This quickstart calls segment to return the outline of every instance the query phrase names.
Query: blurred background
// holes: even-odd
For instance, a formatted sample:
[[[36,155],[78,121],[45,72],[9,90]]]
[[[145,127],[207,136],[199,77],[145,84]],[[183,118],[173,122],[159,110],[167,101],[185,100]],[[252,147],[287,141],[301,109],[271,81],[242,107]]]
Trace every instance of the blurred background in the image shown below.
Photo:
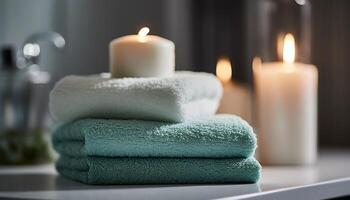
[[[34,40],[40,41],[40,57],[32,60],[24,55],[25,60],[22,66],[31,65],[34,75],[40,74],[42,78],[36,81],[42,86],[36,86],[24,97],[17,97],[13,99],[36,99],[36,113],[29,112],[27,121],[31,121],[35,118],[41,121],[46,121],[45,109],[48,93],[56,81],[68,74],[92,74],[109,71],[108,44],[112,39],[129,34],[136,34],[141,27],[146,26],[150,27],[151,33],[170,39],[176,44],[176,70],[184,70],[203,71],[215,73],[218,58],[225,57],[230,60],[233,68],[233,80],[252,91],[252,61],[255,56],[260,56],[265,61],[272,60],[270,51],[274,51],[276,45],[266,46],[269,36],[274,35],[274,27],[284,27],[283,20],[288,21],[301,29],[291,29],[290,31],[302,32],[303,37],[296,35],[296,41],[304,57],[298,59],[304,62],[315,64],[319,71],[318,138],[320,147],[350,147],[350,130],[348,126],[350,107],[350,52],[350,1],[344,0],[235,0],[151,0],[147,1],[135,0],[107,0],[103,1],[89,0],[0,0],[0,46],[5,49],[10,47],[22,50],[28,37],[36,33],[51,31],[59,33],[64,39],[63,44],[59,36],[34,36]],[[11,111],[6,110],[6,94],[1,94],[0,102],[2,119]],[[0,73],[2,91],[6,91],[5,83],[10,76],[4,66]],[[11,64],[11,59],[3,51],[3,66]],[[280,4],[287,1],[296,9],[281,9]],[[35,45],[27,47],[29,56],[38,53]],[[291,19],[282,17],[281,13],[288,13]],[[23,79],[14,79],[14,85]],[[54,46],[44,41],[54,41]],[[23,86],[23,91],[29,91]],[[28,108],[33,109],[32,103]]]

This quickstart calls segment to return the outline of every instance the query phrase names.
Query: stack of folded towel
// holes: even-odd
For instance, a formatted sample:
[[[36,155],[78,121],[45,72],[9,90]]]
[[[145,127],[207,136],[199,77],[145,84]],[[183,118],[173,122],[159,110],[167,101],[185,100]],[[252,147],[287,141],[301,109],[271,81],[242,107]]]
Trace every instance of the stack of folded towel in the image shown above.
[[[174,76],[165,78],[134,78],[112,79],[101,75],[85,77],[77,76],[69,76],[58,82],[50,95],[50,109],[53,116],[60,124],[55,130],[53,136],[53,144],[60,157],[56,165],[58,172],[68,178],[90,184],[155,184],[178,183],[250,183],[258,181],[260,174],[260,165],[252,156],[256,147],[256,137],[248,123],[236,116],[230,115],[214,115],[220,101],[222,90],[220,82],[212,75],[204,73],[184,72],[176,72]]]

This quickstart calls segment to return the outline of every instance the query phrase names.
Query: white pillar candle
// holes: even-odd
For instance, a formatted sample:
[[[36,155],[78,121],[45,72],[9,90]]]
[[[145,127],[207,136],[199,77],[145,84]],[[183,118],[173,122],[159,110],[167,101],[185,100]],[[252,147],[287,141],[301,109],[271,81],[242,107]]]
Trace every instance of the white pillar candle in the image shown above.
[[[317,155],[317,100],[318,72],[316,66],[300,63],[294,63],[294,39],[291,34],[287,34],[285,38],[283,56],[284,62],[278,62],[257,64],[253,64],[253,69],[256,95],[257,105],[257,127],[259,147],[258,155],[261,162],[265,164],[310,164],[315,162]]]
[[[113,78],[130,77],[164,77],[173,75],[175,68],[175,46],[173,42],[161,37],[153,35],[147,35],[149,30],[146,26],[140,30],[138,35],[129,35],[118,38],[114,40],[110,43],[110,70]]]
[[[251,93],[249,89],[245,86],[236,82],[232,81],[232,66],[230,60],[224,57],[218,60],[216,68],[216,74],[218,78],[222,84],[224,89],[223,94],[218,111],[218,113],[234,114],[239,116],[251,124],[252,121],[251,116]]]

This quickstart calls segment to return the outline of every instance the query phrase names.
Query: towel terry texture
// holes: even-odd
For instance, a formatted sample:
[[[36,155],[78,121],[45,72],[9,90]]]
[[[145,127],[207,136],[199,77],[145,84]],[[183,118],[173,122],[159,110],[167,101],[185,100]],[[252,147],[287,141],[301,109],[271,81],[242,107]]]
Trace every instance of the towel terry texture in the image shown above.
[[[185,121],[189,119],[212,115],[216,112],[218,106],[222,95],[222,86],[215,76],[207,73],[189,72],[176,72],[174,76],[161,78],[132,78],[112,79],[101,75],[87,76],[68,76],[59,81],[51,92],[50,95],[49,105],[51,114],[56,121],[65,122],[83,118],[102,118],[133,119],[179,122]]]
[[[64,176],[73,180],[89,184],[178,184],[183,183],[187,184],[206,183],[252,183],[258,181],[260,174],[260,164],[253,158],[230,158],[226,159],[204,158],[125,158],[90,157],[90,156],[79,158],[73,158],[66,156],[61,156],[56,165],[57,170]]]
[[[207,73],[189,72],[176,72],[172,77],[131,78],[111,79],[109,74],[86,76],[67,76],[58,82],[50,94],[49,106],[52,117],[60,124],[54,129],[53,138],[54,149],[61,155],[56,164],[56,169],[61,175],[70,179],[89,184],[189,184],[212,183],[253,183],[259,181],[261,166],[253,157],[256,147],[256,137],[251,126],[238,116],[230,115],[215,115],[222,95],[222,86],[215,76]]]
[[[56,149],[59,152],[72,157],[91,156],[121,157],[197,157],[215,158],[250,157],[255,150],[256,146],[256,138],[252,128],[249,124],[237,116],[229,115],[216,115],[192,120],[181,123],[174,123],[150,121],[132,120],[84,119],[61,125],[54,131],[53,138],[53,142]]]
[[[85,183],[92,184],[149,184],[182,183],[250,183],[255,182],[259,179],[261,167],[257,161],[251,156],[256,147],[256,138],[251,127],[239,117],[231,115],[217,115],[208,117],[195,119],[180,123],[173,123],[137,120],[97,119],[84,119],[61,125],[54,131],[53,140],[54,147],[60,154],[60,158],[56,165],[57,170],[65,177]]]

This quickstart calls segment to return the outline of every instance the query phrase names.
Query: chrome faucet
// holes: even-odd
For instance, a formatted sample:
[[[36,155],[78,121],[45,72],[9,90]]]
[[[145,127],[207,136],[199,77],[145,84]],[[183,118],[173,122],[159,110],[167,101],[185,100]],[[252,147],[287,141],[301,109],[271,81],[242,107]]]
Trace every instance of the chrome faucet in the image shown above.
[[[1,122],[0,123],[2,131],[7,128],[6,124],[13,124],[13,128],[20,129],[24,131],[33,126],[40,126],[44,113],[38,104],[45,103],[46,95],[44,89],[48,86],[51,76],[49,72],[39,65],[41,51],[40,44],[46,43],[51,44],[57,48],[63,48],[65,45],[65,40],[61,35],[55,32],[43,32],[41,33],[36,33],[28,37],[17,52],[17,55],[14,59],[14,66],[12,72],[7,75],[8,78],[7,89],[11,90],[10,95],[1,95],[3,100],[0,103],[1,110],[6,110],[5,107],[11,107],[13,112],[14,113],[8,116],[3,111],[0,117]],[[13,115],[12,120],[10,120],[9,116]],[[3,88],[0,92],[1,93],[5,92]],[[12,123],[6,123],[6,121],[12,121]]]
[[[65,41],[63,37],[59,34],[55,32],[43,32],[41,33],[36,33],[28,37],[23,44],[21,48],[20,55],[25,61],[25,66],[29,66],[32,64],[38,64],[39,58],[41,53],[39,43],[44,42],[51,44],[58,48],[63,48],[65,45]]]
[[[23,44],[17,51],[12,46],[0,46],[0,163],[13,164],[46,162],[52,159],[49,149],[49,144],[44,133],[47,131],[45,124],[47,111],[47,106],[48,92],[51,86],[50,81],[51,77],[48,70],[39,65],[41,50],[40,45],[46,43],[51,44],[57,48],[61,48],[65,46],[65,40],[60,34],[53,32],[43,32],[34,34],[27,38]]]

